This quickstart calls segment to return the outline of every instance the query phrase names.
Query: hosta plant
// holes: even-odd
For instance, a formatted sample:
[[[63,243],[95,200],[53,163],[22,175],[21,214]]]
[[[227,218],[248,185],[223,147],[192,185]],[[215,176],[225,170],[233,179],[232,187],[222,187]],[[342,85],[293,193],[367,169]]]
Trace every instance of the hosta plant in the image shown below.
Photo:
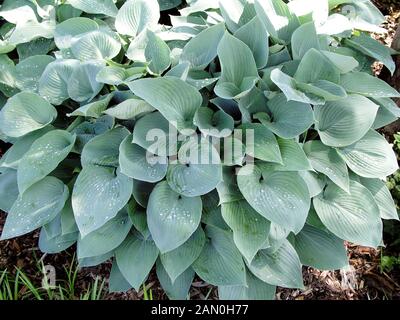
[[[397,91],[373,75],[370,65],[378,60],[393,73],[396,68],[391,56],[397,53],[373,39],[370,32],[385,32],[379,26],[384,18],[369,0],[193,0],[189,1],[171,0],[4,0],[1,6],[0,77],[1,102],[0,123],[1,139],[12,145],[0,160],[0,207],[8,216],[1,235],[3,241],[40,229],[39,248],[46,253],[56,253],[75,245],[80,266],[95,266],[111,259],[110,291],[138,290],[154,266],[162,287],[170,299],[185,299],[195,275],[218,289],[220,299],[274,299],[276,287],[303,288],[302,265],[327,270],[344,268],[348,263],[344,241],[374,248],[382,245],[382,219],[398,219],[395,207],[384,180],[399,168],[392,148],[376,130],[396,120],[400,113],[392,99],[400,96]]]

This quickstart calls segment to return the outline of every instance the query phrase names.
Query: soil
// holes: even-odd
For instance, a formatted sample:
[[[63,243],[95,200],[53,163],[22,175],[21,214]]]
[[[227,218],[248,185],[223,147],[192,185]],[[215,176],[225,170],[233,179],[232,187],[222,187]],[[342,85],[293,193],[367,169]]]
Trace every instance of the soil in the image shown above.
[[[389,274],[380,270],[381,251],[347,244],[350,265],[347,270],[335,271],[321,271],[311,268],[304,268],[303,273],[306,290],[292,290],[279,288],[277,294],[277,300],[307,300],[311,299],[326,300],[353,300],[400,299],[400,270],[396,269]],[[66,280],[65,268],[69,268],[74,257],[75,247],[60,254],[54,255],[43,255],[37,247],[38,233],[34,232],[26,236],[11,240],[1,242],[0,249],[0,271],[7,270],[14,273],[16,267],[22,269],[32,280],[36,285],[40,286],[42,277],[39,267],[42,260],[45,265],[55,266],[58,281]],[[389,30],[386,36],[376,35],[377,39],[390,46],[400,20],[400,4],[398,0],[388,0],[384,1],[376,1],[383,13],[388,15],[385,27]],[[108,262],[94,268],[85,268],[80,270],[77,277],[75,298],[87,290],[88,286],[98,277],[107,280],[112,264]],[[217,289],[196,278],[190,291],[190,299],[218,299]],[[146,284],[148,289],[152,291],[153,298],[157,300],[168,299],[161,288],[153,270]],[[143,299],[143,292],[136,293],[133,289],[126,293],[120,294],[105,294],[103,299],[112,300],[136,300]],[[381,66],[375,65],[375,72],[394,86],[400,89],[400,75],[394,84],[393,79],[383,72]],[[400,122],[386,129],[382,132],[388,137],[400,130]],[[398,248],[388,246],[385,250],[385,254],[399,256]],[[5,214],[0,212],[0,234],[5,221]],[[389,235],[384,241],[389,244],[392,240]],[[0,155],[4,150],[6,146],[0,147]],[[399,224],[396,230],[400,230]]]

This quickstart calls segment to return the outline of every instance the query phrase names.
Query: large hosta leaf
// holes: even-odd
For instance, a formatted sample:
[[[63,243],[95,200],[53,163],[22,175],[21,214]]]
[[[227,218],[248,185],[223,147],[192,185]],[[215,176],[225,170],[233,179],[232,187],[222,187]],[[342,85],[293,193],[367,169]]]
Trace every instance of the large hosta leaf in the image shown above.
[[[70,4],[74,7],[83,11],[87,13],[98,14],[102,14],[114,17],[117,15],[118,11],[117,7],[115,5],[113,0],[68,0],[69,4]]]
[[[392,148],[385,138],[375,131],[370,130],[361,140],[347,147],[338,149],[339,154],[343,157],[350,169],[360,176],[367,178],[380,178],[384,179],[395,172],[398,168],[396,156]]]
[[[97,22],[91,19],[83,17],[74,17],[63,22],[57,25],[55,31],[54,35],[54,39],[55,43],[60,50],[65,49],[69,49],[73,42],[77,40],[76,37],[83,34],[99,29]]]
[[[157,182],[163,179],[167,173],[168,161],[167,157],[156,156],[148,152],[138,145],[132,143],[132,135],[126,137],[120,146],[120,151],[119,160],[121,172],[129,177],[142,181],[153,183]]]
[[[158,278],[163,289],[167,295],[169,299],[174,300],[185,300],[189,298],[189,290],[193,281],[195,274],[192,268],[189,268],[182,273],[173,283],[167,273],[163,265],[159,262],[157,262],[157,268],[156,270]]]
[[[147,211],[147,215],[148,225],[153,239],[162,253],[165,253],[174,250],[186,242],[197,229],[201,220],[202,202],[200,197],[188,198],[180,195],[171,189],[166,182],[160,182],[154,189],[150,196]]]
[[[382,222],[379,213],[379,209],[372,194],[363,186],[359,182],[350,181],[350,193],[347,193],[333,184],[329,184],[323,193],[313,199],[314,206],[319,217],[325,226],[333,233],[340,238],[361,245],[373,247],[377,247],[381,244],[382,236]]]
[[[329,102],[322,106],[315,106],[314,111],[316,123],[316,127],[324,144],[335,147],[342,147],[351,145],[361,139],[373,125],[379,107],[370,100],[360,95],[350,95],[346,98],[338,101]]]
[[[54,61],[53,57],[46,55],[36,55],[23,60],[18,64],[16,66],[16,86],[22,91],[38,92],[40,78],[48,64]]]
[[[254,259],[248,266],[251,272],[261,280],[269,284],[289,288],[303,288],[303,280],[300,259],[292,245],[286,240],[285,240],[279,248],[278,250],[273,252],[267,249],[259,251],[259,252]]]
[[[119,246],[124,240],[128,234],[132,226],[132,222],[130,220],[126,210],[122,210],[117,216],[109,221],[99,229],[78,240],[78,247],[77,247],[79,259],[90,257],[100,256],[109,252],[110,252]]]
[[[61,59],[53,62],[48,65],[42,75],[39,82],[39,91],[40,95],[53,104],[59,105],[69,98],[68,87],[70,80],[73,71],[79,67],[79,61],[72,59]]]
[[[219,44],[218,49],[218,55],[220,60],[222,72],[221,76],[214,90],[219,97],[226,99],[241,98],[251,91],[258,80],[258,75],[256,63],[251,50],[245,43],[226,32]],[[231,52],[235,52],[234,56]]]
[[[72,52],[75,57],[83,61],[90,60],[94,60],[111,59],[118,55],[121,49],[121,44],[118,39],[117,35],[110,32],[105,32],[96,30],[85,34],[72,44],[71,49]]]
[[[18,184],[20,192],[23,193],[31,186],[49,174],[58,166],[60,162],[66,158],[71,151],[74,145],[76,137],[66,131],[60,130],[53,130],[43,136],[34,142],[28,152],[24,155],[19,164],[18,169]]]
[[[268,107],[271,113],[271,116],[265,113],[258,114],[255,118],[260,120],[267,128],[277,135],[283,138],[288,139],[294,138],[308,130],[314,122],[313,115],[313,110],[309,104],[293,101],[287,101],[287,100],[284,94],[279,94],[268,102]]]
[[[167,78],[163,78],[143,79],[135,81],[129,84],[130,89],[139,97],[148,102],[151,106],[155,108],[169,121],[180,130],[187,129],[194,129],[193,120],[195,113],[202,103],[202,98],[199,92],[193,87],[178,78],[169,77]]]
[[[208,108],[199,108],[195,116],[194,120],[194,124],[198,126],[201,132],[206,136],[208,135],[221,138],[230,136],[234,128],[234,119],[229,115],[222,110],[220,110],[214,113],[212,109]]]
[[[194,261],[198,258],[204,246],[205,242],[205,235],[203,230],[200,226],[186,242],[174,250],[160,255],[161,262],[170,279],[173,284],[181,274],[191,266]]]
[[[109,115],[117,119],[126,120],[133,119],[155,111],[153,107],[146,102],[140,99],[128,99],[115,106],[104,111],[104,113]]]
[[[237,247],[248,262],[251,262],[256,254],[263,246],[267,240],[269,234],[270,222],[263,217],[250,206],[245,200],[222,204],[222,215],[224,219],[233,231],[234,240]]]
[[[277,138],[280,149],[282,157],[283,163],[282,165],[278,164],[274,164],[274,169],[280,171],[296,171],[294,172],[312,170],[311,165],[305,153],[302,148],[301,144],[294,140]]]
[[[120,145],[125,138],[129,135],[129,131],[124,127],[117,127],[112,130],[106,132],[90,140],[85,146],[82,152],[81,161],[83,167],[92,165],[96,165],[110,167],[119,167],[119,162],[118,158],[119,156],[119,149]]]
[[[19,195],[9,212],[3,231],[1,238],[2,240],[24,235],[48,223],[55,218],[62,209],[69,195],[68,188],[59,180],[53,177],[47,177],[32,186],[23,194]]]
[[[48,102],[37,94],[26,92],[22,92],[9,99],[4,107],[0,110],[0,128],[3,133],[11,137],[20,137],[32,132],[40,129],[48,125],[54,121],[57,116],[57,110]]]
[[[224,286],[246,285],[246,268],[240,253],[234,243],[230,232],[214,227],[208,226],[206,230],[206,234],[208,238],[206,243],[199,257],[192,266],[196,273],[205,281],[213,285]]]
[[[198,34],[198,35],[189,41],[184,48],[180,57],[180,63],[188,62],[191,68],[196,69],[204,69],[214,60],[217,55],[217,49],[220,42],[225,32],[225,26],[221,23],[206,29]],[[207,46],[203,45],[208,42]]]
[[[11,208],[15,201],[17,200],[19,193],[17,182],[17,171],[12,169],[3,170],[0,174],[0,210],[8,212]]]
[[[249,47],[253,53],[254,59],[258,68],[260,69],[266,66],[268,61],[269,54],[268,39],[268,34],[264,28],[259,18],[256,16],[250,21],[235,32],[235,37],[239,39],[245,43]]]
[[[151,239],[144,239],[138,234],[135,233],[128,236],[126,240],[122,244],[116,251],[116,259],[118,267],[125,278],[129,283],[133,287],[138,291],[142,284],[146,279],[158,257],[159,251],[154,243]]]
[[[390,219],[399,220],[399,216],[397,212],[396,206],[389,190],[384,181],[379,179],[360,178],[360,182],[372,193],[377,204],[380,210],[380,215],[382,219]]]
[[[117,31],[122,34],[132,36],[136,36],[141,32],[147,28],[151,29],[156,26],[160,17],[160,10],[159,5],[157,0],[129,0],[122,6],[117,15],[115,25]]]
[[[306,224],[302,231],[297,235],[295,236],[294,245],[302,264],[316,268],[320,270],[330,270],[341,269],[348,265],[348,260],[346,250],[344,246],[344,241],[332,234],[307,224]]]
[[[376,98],[383,98],[400,97],[400,93],[395,89],[382,80],[376,77],[370,75],[364,72],[354,72],[342,75],[340,83],[341,85],[347,92],[359,94],[369,97]]]
[[[241,129],[245,132],[246,136],[246,153],[251,156],[257,159],[270,162],[278,163],[282,163],[282,159],[277,140],[274,134],[267,128],[261,124],[246,124],[241,126]]]
[[[78,102],[89,102],[94,99],[101,90],[103,88],[104,84],[97,82],[96,79],[97,73],[104,68],[106,62],[98,60],[92,60],[83,63],[78,67],[74,69],[69,79],[68,86],[68,93],[70,98]]]
[[[288,229],[297,233],[302,229],[306,220],[310,206],[310,197],[307,186],[302,178],[296,172],[276,172],[269,170],[265,166],[261,169],[257,166],[249,165],[239,170],[238,181],[238,185],[242,193],[250,205],[263,216],[269,220],[283,226],[287,227]]]
[[[333,182],[344,190],[349,192],[349,175],[347,167],[345,161],[339,155],[335,149],[324,145],[321,141],[309,141],[304,145],[304,149],[310,161],[312,166],[315,170],[324,174],[330,178]]]
[[[218,289],[219,299],[222,300],[274,300],[275,298],[276,287],[268,284],[254,276],[251,272],[247,272],[246,275],[247,286],[219,286]]]
[[[72,197],[72,204],[75,216],[76,222],[83,237],[100,228],[111,219],[115,217],[120,210],[127,204],[132,193],[132,180],[121,173],[118,169],[106,167],[94,166],[86,166],[80,173],[74,186]]]
[[[211,143],[206,140],[202,140],[199,142],[195,139],[184,144],[179,151],[178,156],[178,164],[169,164],[167,175],[167,181],[171,188],[178,193],[187,197],[197,197],[208,193],[215,189],[218,184],[222,181],[222,167],[219,155],[217,151]]]

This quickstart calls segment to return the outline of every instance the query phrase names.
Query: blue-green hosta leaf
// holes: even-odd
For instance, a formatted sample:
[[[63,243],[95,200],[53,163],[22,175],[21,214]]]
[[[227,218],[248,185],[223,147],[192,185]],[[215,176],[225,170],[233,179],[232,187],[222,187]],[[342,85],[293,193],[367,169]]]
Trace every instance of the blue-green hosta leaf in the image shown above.
[[[0,210],[7,212],[9,211],[16,200],[17,200],[19,193],[17,181],[17,171],[12,169],[6,169],[0,173]]]
[[[270,227],[270,231],[268,239],[265,244],[265,248],[263,249],[267,249],[270,253],[273,253],[277,251],[287,239],[291,231],[277,224],[272,222]]]
[[[57,116],[57,110],[49,103],[44,99],[35,93],[21,92],[9,99],[4,107],[0,110],[0,126],[3,133],[10,137],[20,137],[37,130],[42,129],[54,121]]]
[[[170,58],[171,53],[170,49],[166,43],[159,37],[153,32],[147,30],[148,43],[145,49],[145,53],[146,61],[150,62],[148,68],[153,74],[160,75],[167,69],[170,67],[171,63],[171,56]]]
[[[273,83],[283,92],[286,97],[287,101],[296,101],[308,104],[319,105],[324,104],[325,100],[322,98],[309,93],[304,92],[299,90],[298,85],[296,80],[283,72],[279,68],[275,68],[275,69],[271,71],[270,77]]]
[[[300,25],[299,19],[290,10],[286,3],[281,0],[265,0],[267,1],[255,0],[255,8],[258,16],[260,20],[264,25],[268,32],[273,38],[281,40],[285,43],[289,43],[291,39],[293,33]]]
[[[163,289],[167,295],[170,300],[184,300],[188,299],[189,295],[189,290],[193,281],[195,274],[192,268],[189,268],[182,273],[173,283],[167,273],[162,263],[158,261],[156,270],[158,279]]]
[[[339,154],[342,156],[351,170],[360,176],[367,178],[377,178],[386,179],[386,177],[394,173],[398,169],[398,165],[395,153],[389,143],[385,139],[385,138],[375,131],[370,130],[361,140],[347,147],[338,149]]]
[[[312,170],[312,167],[306,155],[301,146],[298,142],[293,139],[285,139],[277,138],[277,139],[281,153],[283,165],[277,164],[273,165],[275,170],[282,171],[296,171],[294,172]]]
[[[138,204],[144,208],[147,208],[149,197],[155,186],[155,184],[150,183],[133,179],[133,189],[132,194],[135,200]]]
[[[324,80],[329,81],[334,83],[338,83],[340,78],[340,71],[335,66],[323,53],[318,50],[312,48],[306,52],[300,63],[296,72],[294,78],[297,82],[308,83],[314,83],[320,80]]]
[[[221,13],[224,20],[228,28],[232,33],[236,31],[239,27],[239,22],[244,10],[245,5],[246,1],[240,0],[228,0],[222,1],[220,0],[219,3]]]
[[[105,65],[105,61],[95,60],[84,62],[74,69],[69,79],[68,86],[68,93],[70,98],[78,102],[89,102],[94,99],[101,90],[103,88],[104,84],[97,82],[96,79],[97,73],[103,69]]]
[[[151,154],[137,144],[132,143],[132,135],[126,137],[119,147],[119,162],[122,173],[129,177],[142,181],[153,183],[160,181],[166,176],[168,165],[168,161],[167,157],[162,157]]]
[[[150,196],[147,211],[147,218],[148,224],[152,237],[160,251],[164,253],[174,250],[186,242],[197,229],[201,220],[202,202],[200,197],[188,198],[180,195],[171,189],[166,182],[160,182],[154,189]]]
[[[149,113],[150,113],[156,110],[153,107],[143,100],[139,99],[128,99],[117,105],[104,111],[104,113],[117,119],[126,120],[137,118]]]
[[[54,238],[49,239],[47,236],[44,228],[42,228],[40,233],[38,246],[41,252],[49,254],[54,254],[59,253],[67,249],[77,242],[78,236],[78,232],[71,234],[65,235],[61,235],[61,234]]]
[[[112,85],[119,85],[123,84],[127,81],[132,78],[141,78],[146,71],[146,67],[133,67],[128,69],[120,67],[114,66],[109,66],[104,68],[98,73],[96,77],[96,81],[107,84]]]
[[[297,87],[304,92],[320,97],[328,101],[333,101],[342,99],[347,97],[347,94],[344,88],[332,82],[324,80],[319,80],[316,82],[311,84],[301,83],[297,83]]]
[[[353,48],[368,56],[381,62],[388,68],[392,75],[393,75],[396,68],[395,64],[391,56],[391,52],[389,48],[374,39],[369,35],[362,33],[358,36],[355,36],[350,39],[345,39],[344,43],[351,48]]]
[[[124,175],[114,168],[95,166],[86,166],[80,173],[74,186],[72,197],[72,204],[76,222],[83,237],[100,228],[106,223],[117,215],[118,212],[127,204],[132,193],[132,180]]]
[[[307,217],[310,206],[310,197],[307,186],[302,178],[296,172],[283,172],[268,170],[264,165],[262,169],[254,165],[249,165],[239,170],[238,181],[238,185],[240,190],[248,202],[256,211],[269,220],[285,227],[293,232],[298,233],[303,227]]]
[[[167,181],[171,188],[176,192],[187,197],[197,197],[208,193],[215,189],[218,184],[222,181],[222,166],[218,151],[216,149],[208,140],[202,139],[199,142],[195,137],[194,140],[191,139],[180,148],[178,155],[178,163],[173,163],[169,165],[167,175]]]
[[[241,129],[245,131],[246,135],[246,153],[254,158],[269,162],[282,163],[282,159],[278,143],[274,134],[267,128],[264,125],[255,123],[256,124],[245,124],[241,126]],[[251,138],[251,134],[253,134],[253,139]]]
[[[260,20],[256,15],[252,20],[240,28],[234,33],[235,37],[242,41],[250,48],[253,53],[254,59],[256,63],[258,70],[266,66],[268,61],[269,54],[268,39],[268,34]]]
[[[49,39],[53,37],[56,25],[54,20],[43,20],[43,22],[39,22],[35,19],[36,20],[30,20],[22,23],[18,23],[12,32],[8,40],[11,44],[16,45],[30,42],[30,41],[41,38],[45,38]]]
[[[247,271],[246,274],[246,278],[247,286],[219,286],[218,289],[219,299],[222,300],[274,300],[275,298],[276,287],[268,284],[254,276],[251,272]]]
[[[72,5],[74,7],[85,12],[85,13],[98,14],[103,14],[109,16],[114,17],[117,15],[118,11],[117,7],[115,5],[113,0],[68,0],[68,3]]]
[[[392,99],[388,98],[378,98],[372,100],[379,105],[379,108],[377,116],[374,123],[373,128],[376,129],[383,127],[392,123],[396,121],[400,116],[400,110],[396,103]]]
[[[316,211],[323,224],[333,233],[340,238],[359,245],[374,247],[378,247],[381,243],[382,239],[382,221],[379,214],[379,209],[372,195],[369,190],[356,181],[350,181],[350,193],[347,193],[333,184],[329,184],[324,193],[315,198],[313,202]]]
[[[231,135],[234,128],[234,119],[229,115],[222,110],[220,110],[214,113],[212,109],[203,107],[197,110],[194,120],[194,124],[199,127],[200,131],[206,136],[211,136],[221,138],[225,138]]]
[[[9,22],[13,24],[17,24],[17,23],[36,19],[35,10],[35,5],[29,1],[23,0],[6,0],[2,2],[2,6],[0,12],[0,16]]]
[[[130,220],[126,210],[122,210],[116,217],[110,220],[100,228],[84,237],[78,239],[77,250],[79,259],[98,256],[108,253],[116,248],[124,241],[132,226],[132,222]]]
[[[324,145],[321,141],[309,141],[304,145],[304,149],[310,161],[313,168],[317,171],[327,176],[334,183],[345,191],[349,193],[349,175],[347,167],[345,161],[339,155],[335,149]]]
[[[238,99],[244,96],[253,89],[259,78],[256,63],[254,59],[253,54],[249,47],[245,43],[226,32],[221,40],[218,47],[218,55],[220,60],[222,72],[219,80],[214,90],[217,95],[218,96],[225,99]],[[235,55],[231,54],[235,51]]]
[[[125,3],[118,12],[115,23],[116,30],[121,34],[127,35],[135,37],[140,33],[147,28],[151,29],[156,27],[157,23],[160,18],[160,10],[159,5],[157,0],[130,0]]]
[[[39,81],[44,71],[48,64],[54,61],[53,57],[46,55],[35,55],[37,56],[32,56],[22,61],[16,65],[16,86],[22,91],[38,92],[39,86]]]
[[[46,177],[29,188],[23,195],[19,195],[9,212],[3,231],[1,238],[3,240],[23,235],[28,233],[52,221],[62,209],[69,195],[68,188],[59,180],[53,177]]]
[[[325,178],[322,174],[318,174],[313,172],[307,171],[303,171],[299,172],[299,174],[303,179],[307,185],[311,198],[313,198],[322,192],[326,184]]]
[[[207,28],[189,41],[183,49],[182,53],[180,57],[180,63],[188,62],[191,68],[200,70],[204,69],[216,58],[217,54],[217,49],[220,42],[225,32],[225,27],[223,23],[221,23],[214,26]],[[203,45],[207,42],[207,46]]]
[[[302,231],[294,237],[294,246],[298,254],[302,264],[321,270],[334,270],[343,268],[348,265],[348,260],[346,250],[344,246],[344,241],[329,232],[317,228],[310,225],[306,224]]]
[[[129,87],[134,93],[136,95],[144,100],[161,113],[168,121],[173,123],[177,128],[178,130],[189,129],[195,129],[193,122],[194,115],[202,103],[202,96],[196,89],[178,78],[171,77],[167,78],[163,78],[143,79],[135,81],[129,84]]]
[[[204,247],[199,257],[192,266],[196,273],[205,281],[213,285],[223,286],[246,285],[246,269],[241,255],[234,243],[231,232],[211,226],[206,227],[206,234],[208,238]]]
[[[303,288],[303,282],[301,265],[299,257],[292,245],[286,240],[285,240],[277,251],[272,252],[268,249],[259,251],[255,258],[248,266],[251,272],[257,277],[268,284],[289,288]]]
[[[192,264],[199,256],[204,246],[205,242],[205,235],[203,230],[200,226],[186,242],[177,248],[169,252],[160,255],[161,262],[169,277],[173,284],[183,272],[189,268]]]
[[[358,67],[359,66],[359,62],[353,57],[342,54],[337,53],[328,51],[320,51],[336,66],[334,67],[338,68],[341,74],[345,74],[352,71]]]
[[[154,242],[150,239],[144,239],[135,234],[131,234],[116,251],[116,259],[119,269],[124,277],[137,292],[147,277],[158,257],[159,251]]]
[[[118,38],[117,34],[111,32],[107,32],[96,30],[84,34],[71,44],[71,50],[74,56],[74,57],[82,61],[93,60],[108,60],[112,59],[117,56],[121,49],[121,44]]]
[[[320,45],[315,25],[314,21],[302,25],[294,31],[291,40],[291,44],[293,55],[293,60],[301,60],[307,52],[311,49],[320,49]]]
[[[49,53],[50,51],[55,49],[55,47],[53,39],[39,38],[27,43],[20,44],[16,46],[19,59],[21,61],[29,57],[36,55],[45,55]]]
[[[75,221],[74,213],[72,208],[71,197],[69,197],[60,213],[61,219],[61,231],[62,235],[66,235],[72,233],[78,232],[79,231]]]
[[[79,67],[79,61],[72,59],[61,59],[55,61],[48,64],[41,77],[39,83],[39,94],[51,103],[55,105],[59,105],[69,98],[68,87],[72,73]]]
[[[380,211],[380,215],[382,219],[392,220],[399,220],[399,216],[397,212],[396,206],[389,190],[384,181],[379,179],[375,179],[361,178],[360,176],[360,181],[362,185],[363,185],[372,193]]]
[[[81,159],[82,166],[85,167],[95,165],[110,167],[115,167],[115,168],[119,166],[119,149],[120,145],[125,138],[129,135],[129,131],[124,127],[119,126],[96,137],[92,139],[87,143],[83,149]]]
[[[360,95],[354,94],[344,99],[336,101],[328,102],[322,106],[314,106],[314,112],[316,124],[315,126],[319,133],[322,141],[325,145],[336,147],[342,147],[351,145],[363,137],[373,125],[379,107],[370,100]]]
[[[160,11],[164,11],[172,9],[182,4],[182,0],[158,0],[159,5],[160,7]]]
[[[118,267],[116,260],[114,260],[112,266],[109,278],[109,289],[110,293],[117,293],[126,292],[132,288],[132,286],[127,281],[122,274]]]
[[[254,117],[257,119],[271,131],[280,137],[287,139],[294,138],[308,130],[314,122],[313,111],[310,105],[308,104],[295,101],[287,101],[284,94],[279,94],[269,101],[268,102],[268,107],[271,113],[271,118],[266,114],[258,114]]]
[[[172,156],[178,154],[177,142],[176,135],[174,138],[173,133],[177,131],[170,124],[158,111],[147,115],[137,121],[133,133],[133,143],[137,144],[151,153],[162,156]]]
[[[98,118],[100,117],[102,113],[108,106],[113,97],[113,93],[107,95],[99,97],[96,101],[84,105],[72,112],[72,113],[68,114],[68,116],[78,116],[89,117]]]
[[[268,238],[270,222],[263,217],[248,204],[246,200],[239,201],[222,204],[222,215],[225,221],[233,231],[233,237],[237,247],[248,262],[252,261],[258,251],[261,249]]]
[[[133,224],[136,230],[140,232],[140,234],[146,239],[151,237],[150,232],[148,228],[146,210],[138,205],[134,199],[131,199],[127,206],[127,209],[129,217]]]
[[[84,258],[82,259],[78,259],[78,264],[80,268],[91,267],[95,267],[105,262],[110,259],[114,256],[114,252],[110,252],[100,256]]]
[[[54,129],[54,127],[50,125],[41,129],[34,131],[23,136],[17,139],[10,148],[2,157],[0,163],[0,167],[10,168],[17,169],[20,161],[36,140],[48,132]]]
[[[15,86],[16,86],[16,70],[14,62],[5,54],[0,54],[0,85],[7,86],[11,88]]]
[[[63,130],[53,130],[36,140],[32,145],[28,152],[24,155],[19,164],[18,169],[18,186],[21,194],[25,192],[28,188],[52,172],[68,155],[71,151],[74,145],[76,137],[72,135],[68,132]]]
[[[77,40],[78,36],[85,34],[92,31],[98,30],[99,26],[96,21],[88,18],[82,17],[74,17],[63,22],[59,24],[57,24],[54,35],[54,40],[57,47],[61,50],[65,49],[69,49],[73,43]]]
[[[223,166],[223,180],[217,187],[218,196],[219,200],[219,204],[217,201],[217,205],[221,205],[227,203],[238,201],[244,199],[244,198],[239,189],[237,184],[236,177],[236,167],[231,167]]]
[[[364,72],[353,72],[341,76],[340,84],[347,92],[360,94],[368,97],[377,98],[389,98],[394,97],[399,98],[400,94],[398,91],[382,80],[374,76],[368,74]]]

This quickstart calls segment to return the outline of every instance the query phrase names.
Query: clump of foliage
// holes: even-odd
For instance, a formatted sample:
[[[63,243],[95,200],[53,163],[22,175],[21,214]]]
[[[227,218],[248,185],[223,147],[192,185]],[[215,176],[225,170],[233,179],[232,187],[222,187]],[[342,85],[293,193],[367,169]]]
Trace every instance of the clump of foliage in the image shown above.
[[[159,281],[171,299],[185,299],[195,274],[205,281],[218,287],[220,299],[273,299],[276,287],[303,288],[302,265],[323,269],[340,269],[348,264],[344,240],[366,246],[376,247],[382,244],[382,219],[398,219],[395,206],[384,180],[399,168],[392,147],[375,130],[396,120],[400,114],[391,98],[400,96],[396,90],[372,75],[371,64],[379,60],[393,73],[395,69],[391,50],[370,37],[369,32],[383,32],[379,25],[385,19],[370,1],[338,0],[193,0],[184,2],[179,0],[67,0],[5,0],[0,9],[4,22],[0,30],[0,84],[1,96],[0,129],[3,140],[13,145],[1,159],[0,208],[8,213],[1,239],[17,237],[41,227],[39,246],[44,253],[56,253],[76,244],[80,266],[93,266],[112,258],[113,266],[110,276],[110,291],[138,290],[155,264]],[[182,160],[187,149],[206,150],[211,163],[194,163]],[[148,132],[164,132],[169,138],[174,130],[180,133],[180,140],[159,141],[156,148],[148,139]],[[230,156],[216,147],[220,143],[239,145],[240,153]],[[234,135],[238,129],[253,133],[253,139],[242,141]],[[158,23],[169,20],[165,10],[171,10],[171,26]],[[149,162],[149,152],[156,161]]]

